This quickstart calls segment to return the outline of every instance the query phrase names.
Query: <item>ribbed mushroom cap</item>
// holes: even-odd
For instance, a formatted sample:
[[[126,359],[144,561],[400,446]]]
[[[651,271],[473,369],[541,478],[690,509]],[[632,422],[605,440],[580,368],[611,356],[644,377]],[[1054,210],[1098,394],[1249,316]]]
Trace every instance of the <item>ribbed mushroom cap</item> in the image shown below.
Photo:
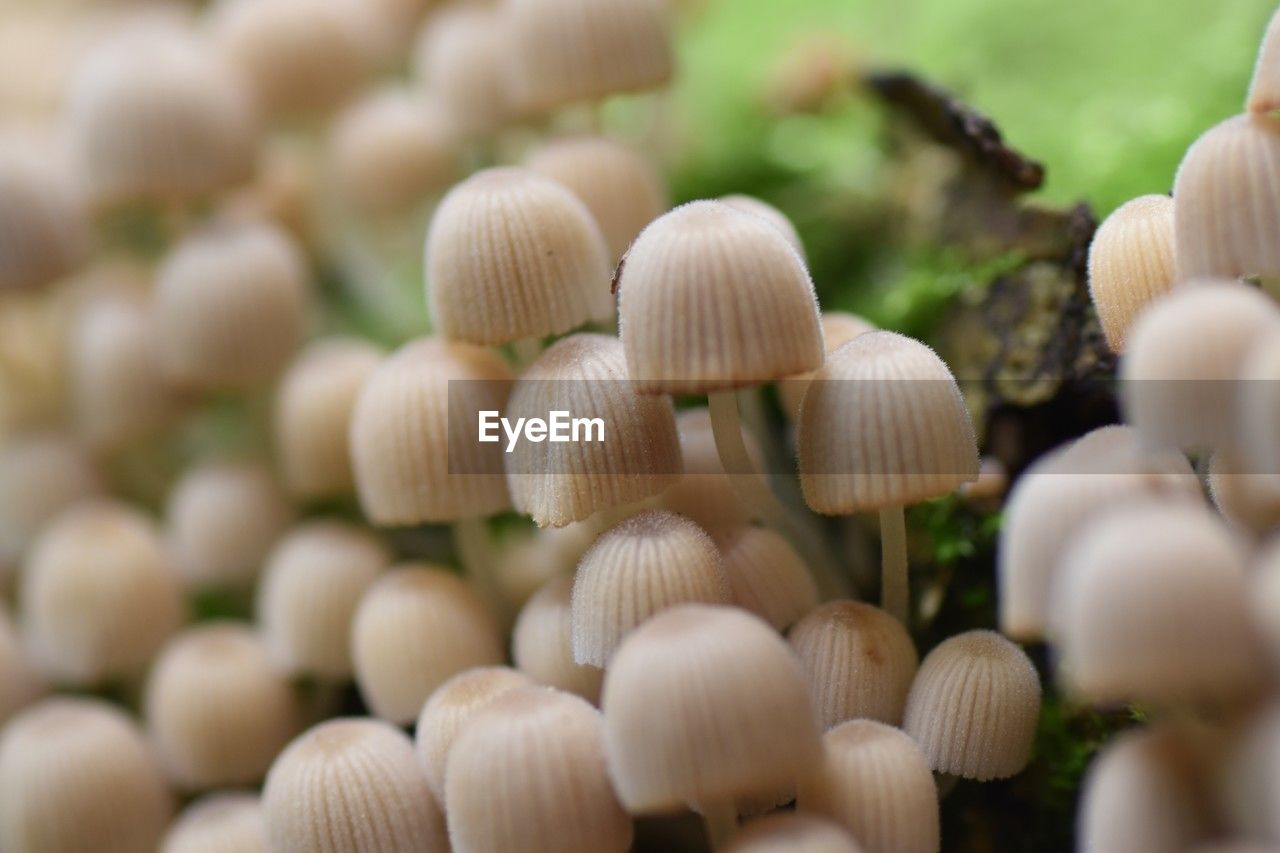
[[[843,824],[867,851],[890,853],[936,853],[940,848],[940,824],[937,789],[927,759],[913,739],[897,728],[870,720],[854,720],[839,725],[823,737],[823,758],[814,774],[801,779],[797,803],[799,811],[820,814]]]
[[[1232,451],[1218,451],[1210,460],[1207,484],[1214,505],[1225,520],[1241,529],[1247,534],[1262,535],[1280,523],[1280,474],[1247,465],[1243,454]]]
[[[274,759],[300,728],[300,712],[289,680],[272,666],[266,647],[249,626],[229,621],[199,624],[174,638],[161,654],[148,677],[144,705],[148,731],[172,780],[184,790],[199,790],[255,784],[263,778]]]
[[[831,353],[808,387],[797,426],[800,477],[806,503],[820,514],[842,515],[889,506],[908,505],[947,494],[978,475],[978,455],[973,428],[960,391],[947,365],[924,344],[893,332],[873,331],[861,334]]]
[[[275,665],[290,674],[341,682],[354,675],[349,640],[354,613],[365,591],[391,563],[391,551],[380,539],[362,527],[338,521],[317,521],[296,527],[281,539],[268,558],[256,598],[257,618],[263,640]]]
[[[604,667],[627,634],[658,612],[673,606],[687,603],[728,604],[734,599],[719,549],[707,533],[691,521],[669,512],[655,510],[636,514],[603,533],[581,560],[574,581],[571,609],[574,661]]]
[[[820,318],[823,332],[825,351],[829,354],[857,336],[876,329],[870,322],[856,315],[846,312],[833,311],[822,313]],[[777,384],[784,415],[794,421],[799,418],[803,397],[815,372],[809,371],[783,380]]]
[[[901,724],[908,693],[918,666],[918,655],[911,639],[900,622],[881,609],[857,601],[832,601],[817,607],[791,629],[789,639],[805,674],[811,699],[825,730],[849,719],[866,718],[894,725]]]
[[[1280,110],[1280,15],[1274,15],[1270,21],[1262,40],[1248,94],[1246,104],[1247,112],[1255,114],[1266,114]]]
[[[1125,426],[1108,426],[1093,431],[1085,436],[1038,459],[1019,478],[1006,503],[997,556],[1000,629],[1010,637],[1027,642],[1045,637],[1050,593],[1064,551],[1091,517],[1140,498],[1202,504],[1201,486],[1185,457],[1179,452],[1144,452],[1135,429]]]
[[[357,338],[330,338],[316,342],[301,351],[284,374],[276,393],[274,416],[275,447],[284,483],[290,492],[302,498],[324,498],[350,493],[354,487],[349,437],[352,415],[363,383],[382,359],[382,350]]]
[[[294,740],[273,764],[262,793],[270,850],[285,853],[399,853],[410,850],[425,853],[447,853],[449,846],[444,818],[417,763],[409,737],[385,722],[367,719],[339,719],[319,724]]]
[[[76,268],[85,258],[90,247],[89,225],[82,201],[68,174],[46,153],[32,151],[18,140],[0,139],[0,292],[45,286]]]
[[[592,319],[603,319],[612,315],[613,303],[609,288],[609,261],[604,239],[589,210],[571,191],[552,180],[524,168],[494,168],[479,172],[451,189],[437,209],[427,232],[425,258],[428,303],[436,325],[443,337],[480,344],[500,344],[535,336],[560,335]]]
[[[424,338],[406,344],[371,373],[365,381],[351,417],[350,436],[352,463],[362,510],[375,525],[398,525],[451,521],[490,515],[510,508],[501,444],[478,443],[478,412],[504,409],[512,381],[511,371],[495,352],[475,346]]]
[[[604,672],[599,667],[575,663],[573,658],[571,604],[573,577],[566,576],[549,581],[524,605],[515,624],[512,643],[514,663],[518,669],[537,682],[576,694],[596,705],[599,701]]]
[[[314,247],[317,235],[317,209],[320,205],[319,165],[313,142],[309,138],[287,135],[277,135],[266,140],[259,154],[254,181],[231,195],[222,206],[227,215],[271,221],[286,231],[303,246]]]
[[[112,295],[91,300],[79,313],[72,336],[69,358],[72,403],[78,430],[92,446],[107,449],[117,448],[148,437],[174,420],[184,408],[184,396],[168,382],[161,369],[157,351],[157,333],[146,299],[138,295]]]
[[[125,504],[102,500],[71,507],[46,526],[23,564],[20,594],[23,642],[41,671],[55,681],[86,686],[142,672],[166,640],[185,620],[186,610],[176,576],[154,523],[139,511]]]
[[[959,634],[938,645],[926,656],[912,684],[905,711],[903,729],[918,742],[934,771],[983,781],[1019,774],[1029,761],[1042,698],[1039,677],[1031,661],[1020,648],[993,631],[976,630]]]
[[[722,553],[724,571],[729,581],[732,602],[762,618],[781,632],[818,604],[818,592],[808,566],[788,541],[774,530],[762,527],[744,527],[720,536],[717,541]]]
[[[430,695],[417,719],[415,731],[415,749],[419,764],[438,802],[445,803],[445,781],[449,758],[454,742],[480,711],[504,694],[516,689],[533,685],[533,681],[524,674],[504,666],[490,666],[469,669],[447,680]]]
[[[0,736],[0,844],[7,853],[79,853],[90,850],[106,853],[150,853],[155,850],[174,809],[157,762],[136,725],[118,709],[100,700],[54,697],[28,709],[10,721]]]
[[[630,374],[647,393],[703,393],[759,384],[819,367],[823,360],[823,342],[814,287],[802,259],[780,231],[761,218],[716,201],[699,201],[683,205],[655,220],[637,237],[619,269],[621,333]]]
[[[309,274],[301,252],[289,236],[270,223],[249,221],[217,221],[190,235],[171,252],[158,272],[153,304],[161,364],[171,379],[197,387],[244,387],[266,383],[283,368],[298,347],[304,331],[310,289]]]
[[[330,157],[334,180],[341,196],[357,211],[370,215],[393,214],[406,210],[445,190],[452,182],[460,167],[451,120],[438,106],[423,100],[418,94],[396,89],[384,89],[368,94],[341,115],[331,133]]]
[[[673,56],[666,3],[661,0],[513,0],[505,6],[512,35],[507,60],[508,81],[516,101],[530,108],[549,108],[576,101],[653,88],[665,84],[672,76]]]
[[[194,34],[172,24],[127,27],[107,38],[85,56],[71,79],[65,103],[71,143],[88,184],[90,200],[101,206],[145,200],[180,200],[207,195],[248,178],[252,169],[256,130],[248,95],[232,71]]]
[[[506,17],[501,9],[481,5],[453,4],[434,12],[420,31],[413,57],[415,78],[427,94],[444,108],[461,133],[473,137],[492,133],[517,117],[518,111],[512,102],[504,71],[509,42]]]
[[[1122,734],[1093,761],[1086,775],[1076,823],[1080,849],[1098,853],[1160,853],[1187,849],[1210,834],[1210,826],[1196,778],[1201,771],[1196,765],[1193,747],[1178,728],[1163,726]]]
[[[457,853],[500,853],[517,849],[531,853],[619,852],[631,849],[632,825],[611,787],[605,763],[601,713],[580,698],[543,687],[528,686],[507,692],[487,704],[459,735],[450,754],[446,780],[450,839]]]
[[[1244,360],[1241,369],[1236,421],[1239,445],[1238,468],[1243,468],[1246,461],[1249,473],[1269,475],[1280,475],[1280,335],[1260,335]]]
[[[705,407],[680,410],[676,416],[684,473],[677,482],[662,494],[660,502],[663,507],[689,518],[713,534],[749,524],[753,519],[737,495],[730,477],[725,472],[716,447],[709,411]],[[742,434],[747,451],[757,470],[765,470],[764,457],[754,436],[744,427]]]
[[[1249,625],[1246,597],[1247,583],[1242,550],[1223,523],[1207,509],[1193,505],[1140,503],[1113,509],[1087,526],[1064,556],[1059,578],[1051,593],[1052,623],[1059,640],[1059,678],[1078,696],[1096,703],[1130,701],[1173,703],[1230,701],[1253,693],[1265,677],[1260,642]]]
[[[1178,170],[1174,185],[1176,269],[1178,281],[1209,277],[1232,278],[1260,275],[1273,278],[1280,270],[1280,246],[1266,236],[1280,228],[1280,120],[1268,115],[1244,115],[1230,118],[1205,132],[1188,150]]]
[[[351,642],[356,678],[363,698],[374,714],[402,726],[415,720],[429,695],[448,678],[471,667],[502,664],[505,656],[498,626],[477,593],[457,576],[447,570],[423,564],[409,564],[389,572],[367,590],[358,607],[352,627]]]
[[[100,494],[103,488],[102,476],[95,463],[80,445],[65,436],[54,433],[35,433],[8,439],[0,448],[0,574],[8,574],[47,522],[73,503]]]
[[[185,808],[170,826],[159,849],[160,853],[267,853],[267,841],[265,815],[258,795],[251,793],[214,793],[198,799]]]
[[[806,256],[805,248],[799,234],[791,220],[779,209],[755,197],[740,194],[722,196],[719,201],[744,212],[756,215],[766,220],[781,232],[796,250],[803,260]],[[833,347],[828,343],[828,351]]]
[[[795,812],[780,812],[750,822],[731,840],[726,853],[864,853],[864,849],[836,822],[814,815]]]
[[[1222,281],[1203,281],[1179,288],[1151,304],[1133,324],[1120,368],[1121,400],[1126,417],[1149,447],[1219,449],[1232,447],[1236,441],[1236,404],[1241,391],[1238,381],[1252,345],[1280,327],[1280,312],[1266,293],[1245,284]]]
[[[221,0],[212,9],[210,21],[213,39],[227,59],[244,78],[260,112],[275,119],[322,116],[345,103],[360,89],[373,69],[373,56],[358,4],[345,0]]]
[[[583,136],[553,140],[533,152],[526,161],[527,167],[561,183],[582,200],[600,226],[608,247],[610,260],[615,261],[623,256],[634,239],[649,223],[670,207],[669,193],[655,165],[643,154],[619,140],[603,136]]]
[[[176,484],[167,501],[167,539],[178,575],[189,589],[241,589],[250,587],[256,582],[266,557],[279,538],[294,521],[295,511],[270,473],[259,464],[244,462],[208,462],[188,470]]]
[[[1115,210],[1099,227],[1090,245],[1088,263],[1090,295],[1110,348],[1115,352],[1123,352],[1127,333],[1134,320],[1146,305],[1171,288],[1175,281],[1174,258],[1174,201],[1167,195],[1148,195],[1133,199]]]
[[[45,691],[45,685],[29,659],[27,651],[21,645],[16,627],[6,609],[0,606],[0,727],[16,713],[39,698]]]
[[[532,442],[524,439],[505,455],[508,484],[516,511],[529,514],[539,526],[560,527],[586,518],[598,511],[656,496],[678,480],[683,466],[671,399],[640,394],[629,379],[621,341],[604,335],[579,333],[558,341],[529,366],[515,383],[505,414],[509,420],[540,418],[549,422],[554,411],[572,419],[597,419],[602,425],[597,434],[587,429],[582,440]],[[564,426],[564,437],[573,438],[568,422]]]
[[[622,801],[631,813],[661,812],[694,804],[730,801],[785,790],[813,767],[821,753],[819,731],[799,666],[784,640],[759,618],[735,608],[685,604],[663,611],[628,636],[613,658],[606,674],[602,700],[610,775]]]

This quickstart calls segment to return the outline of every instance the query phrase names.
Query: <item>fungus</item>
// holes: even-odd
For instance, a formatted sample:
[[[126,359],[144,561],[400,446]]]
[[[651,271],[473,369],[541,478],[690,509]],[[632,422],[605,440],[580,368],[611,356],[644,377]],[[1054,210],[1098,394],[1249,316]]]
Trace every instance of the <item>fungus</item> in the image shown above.
[[[573,655],[571,605],[573,576],[564,576],[547,582],[523,607],[515,623],[512,644],[514,661],[517,668],[536,682],[576,694],[595,705],[599,703],[604,671],[598,667],[576,663]]]
[[[726,849],[726,853],[864,853],[864,849],[836,822],[814,815],[795,812],[781,812],[748,822]]]
[[[1149,195],[1133,199],[1115,210],[1099,227],[1090,245],[1088,263],[1089,290],[1109,347],[1116,353],[1124,351],[1127,334],[1135,319],[1148,304],[1172,288],[1175,281],[1174,262],[1174,203],[1171,197],[1163,195]]]
[[[477,4],[452,4],[432,13],[418,38],[413,57],[414,77],[427,95],[441,105],[460,132],[467,137],[478,137],[493,133],[518,116],[508,88],[503,67],[508,49],[508,33],[504,10]]]
[[[820,317],[823,333],[825,351],[828,355],[836,349],[859,335],[877,329],[870,322],[856,315],[846,312],[832,311],[822,313]],[[813,377],[815,371],[810,371],[779,381],[778,387],[783,413],[794,422],[798,420],[804,395]]]
[[[715,443],[711,415],[705,407],[677,411],[676,419],[684,474],[661,495],[660,502],[663,507],[689,518],[713,534],[749,524],[753,519],[739,497],[720,459]],[[741,433],[744,446],[755,470],[762,470],[765,464],[763,454],[753,436],[743,428]]]
[[[721,197],[719,201],[741,211],[759,216],[767,221],[781,232],[803,260],[807,260],[804,245],[798,232],[786,214],[775,207],[761,200],[747,195],[735,194]],[[834,347],[828,342],[828,351]]]
[[[783,631],[818,604],[818,591],[808,568],[803,559],[784,537],[771,529],[758,527],[743,527],[722,535],[717,540],[723,559],[724,572],[728,580],[733,603],[761,617],[779,631]]]
[[[71,181],[69,169],[61,168],[55,159],[14,139],[0,138],[0,293],[46,286],[76,268],[87,256],[90,245],[89,225],[83,203]]]
[[[265,820],[260,800],[257,794],[220,792],[201,797],[186,807],[170,826],[159,848],[159,853],[264,853],[268,850]]]
[[[79,501],[96,496],[103,491],[103,477],[96,464],[82,446],[64,435],[48,432],[21,435],[6,439],[0,447],[0,574],[6,581],[42,528],[64,509]]]

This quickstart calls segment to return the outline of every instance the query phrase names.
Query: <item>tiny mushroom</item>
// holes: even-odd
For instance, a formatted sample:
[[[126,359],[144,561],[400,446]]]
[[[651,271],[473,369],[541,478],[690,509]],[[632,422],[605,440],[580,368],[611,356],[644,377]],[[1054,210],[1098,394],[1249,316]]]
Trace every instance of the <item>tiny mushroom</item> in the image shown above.
[[[576,694],[595,705],[599,703],[604,671],[597,666],[581,664],[574,661],[571,600],[574,577],[566,575],[549,581],[524,605],[515,623],[512,642],[513,659],[517,668],[536,682]]]
[[[1110,348],[1117,353],[1124,350],[1127,333],[1139,313],[1152,301],[1172,288],[1174,281],[1174,201],[1169,195],[1149,195],[1133,199],[1115,210],[1098,228],[1089,249],[1088,272],[1090,295]]]

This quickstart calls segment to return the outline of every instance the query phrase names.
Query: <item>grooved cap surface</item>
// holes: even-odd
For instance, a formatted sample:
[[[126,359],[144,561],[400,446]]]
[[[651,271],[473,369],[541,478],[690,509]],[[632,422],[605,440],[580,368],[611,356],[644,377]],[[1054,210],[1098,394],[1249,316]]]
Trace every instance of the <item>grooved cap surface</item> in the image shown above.
[[[743,527],[718,539],[732,595],[733,603],[763,618],[781,632],[818,604],[818,592],[810,570],[800,555],[785,538],[772,529],[761,527]]]
[[[1109,346],[1114,353],[1123,351],[1128,330],[1139,313],[1152,301],[1174,285],[1174,203],[1171,197],[1163,195],[1147,195],[1129,201],[1113,212],[1099,227],[1089,247],[1088,268],[1090,294]]]
[[[857,336],[876,329],[870,322],[856,315],[846,312],[833,311],[822,313],[820,318],[823,331],[825,351],[829,354]],[[779,381],[777,386],[784,415],[794,421],[798,420],[804,395],[816,371],[808,371]]]
[[[519,117],[520,111],[513,103],[506,78],[504,65],[509,46],[507,19],[500,9],[477,5],[451,4],[434,11],[421,29],[412,59],[414,76],[428,95],[441,103],[464,136],[476,137],[491,133]]]
[[[185,808],[170,826],[160,847],[160,853],[267,853],[267,841],[265,819],[258,794],[249,793],[223,793],[209,794],[195,801]]]
[[[37,151],[27,151],[23,143],[0,137],[0,292],[45,286],[72,270],[84,260],[90,249],[90,226],[82,200],[57,160]]]
[[[571,597],[573,579],[571,575],[549,580],[523,607],[516,622],[512,639],[514,663],[519,669],[537,682],[575,694],[594,704],[599,704],[604,672],[600,667],[579,664],[574,661],[572,642]]]

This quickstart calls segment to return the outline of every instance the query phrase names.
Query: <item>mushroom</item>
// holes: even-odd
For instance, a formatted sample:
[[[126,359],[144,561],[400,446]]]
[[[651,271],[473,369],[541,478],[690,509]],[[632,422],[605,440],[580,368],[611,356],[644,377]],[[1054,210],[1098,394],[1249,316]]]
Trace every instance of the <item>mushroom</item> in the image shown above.
[[[873,331],[862,334],[832,352],[807,388],[796,430],[801,483],[806,503],[817,512],[830,515],[847,515],[866,510],[879,510],[882,544],[882,602],[885,609],[906,624],[910,609],[904,506],[944,495],[978,476],[978,456],[973,428],[957,383],[946,364],[924,344],[893,332]]]
[[[415,720],[429,695],[450,677],[471,667],[501,664],[504,656],[499,628],[477,593],[450,571],[424,563],[398,566],[371,586],[360,601],[351,630],[351,647],[357,683],[364,700],[374,714],[402,726]]]
[[[1252,468],[1246,464],[1244,455],[1236,451],[1224,450],[1214,453],[1209,462],[1207,485],[1214,505],[1225,520],[1241,530],[1247,535],[1257,537],[1265,534],[1280,522],[1280,474]]]
[[[169,636],[186,620],[186,609],[173,568],[154,522],[134,507],[104,499],[70,507],[47,525],[24,562],[20,588],[21,637],[39,670],[52,680],[70,685],[91,686],[140,675]]]
[[[721,197],[719,201],[741,211],[759,216],[769,222],[784,235],[803,260],[806,260],[806,254],[802,239],[789,218],[779,209],[759,199],[744,194],[734,194]],[[836,346],[828,342],[828,351]]]
[[[726,604],[732,600],[732,592],[719,551],[710,536],[691,521],[666,511],[645,511],[629,518],[602,534],[580,562],[573,585],[571,612],[573,659],[578,663],[604,667],[628,633],[658,612],[685,603]]]
[[[450,753],[446,776],[449,835],[456,853],[502,853],[513,850],[541,853],[592,851],[621,853],[630,849],[633,827],[612,789],[606,768],[600,712],[578,697],[543,687],[526,686],[506,692],[489,702],[460,733]]]
[[[576,694],[595,705],[599,703],[604,672],[600,667],[576,663],[573,656],[572,637],[571,599],[573,584],[572,575],[549,580],[523,607],[516,621],[512,641],[513,659],[517,668],[536,682]]]
[[[836,822],[814,815],[795,812],[779,812],[747,823],[726,849],[727,853],[864,853],[864,849]]]
[[[1246,104],[1247,112],[1260,115],[1273,113],[1280,109],[1280,16],[1272,16],[1261,43],[1254,72],[1249,89]]]
[[[504,64],[508,49],[509,37],[504,10],[479,4],[451,4],[433,12],[421,29],[413,54],[414,78],[427,96],[441,105],[462,135],[473,138],[491,134],[518,117],[505,77]]]
[[[433,691],[418,716],[415,731],[415,748],[419,764],[438,802],[445,803],[445,783],[449,759],[455,741],[477,714],[501,696],[516,689],[533,685],[533,681],[522,673],[504,666],[488,666],[469,669],[450,678]]]
[[[628,378],[622,344],[615,338],[597,334],[574,334],[557,342],[526,368],[515,384],[505,411],[510,421],[548,419],[557,411],[572,418],[572,434],[565,425],[567,442],[523,440],[505,449],[507,481],[516,510],[530,515],[539,526],[560,527],[606,509],[633,503],[659,494],[677,480],[683,470],[673,408],[670,399],[639,394]],[[578,425],[587,424],[578,438]],[[599,424],[598,434],[590,421]]]
[[[665,508],[689,518],[713,534],[749,524],[754,519],[743,504],[721,462],[715,443],[711,417],[707,408],[690,408],[677,412],[676,421],[684,474],[660,496],[660,504]],[[754,437],[746,429],[740,429],[742,440],[754,470],[762,470],[765,465],[763,454]]]
[[[893,725],[901,724],[908,693],[918,666],[918,655],[911,638],[901,623],[879,608],[856,601],[832,601],[816,607],[790,630],[789,639],[805,674],[811,699],[824,729],[829,729],[846,720],[865,718]]]
[[[720,549],[733,603],[761,617],[779,631],[783,631],[818,604],[818,590],[804,560],[783,536],[768,528],[746,526],[724,534],[717,539]]]
[[[0,137],[0,293],[44,287],[77,268],[86,257],[90,247],[90,228],[83,202],[73,184],[69,170],[47,153],[14,138]]]
[[[199,798],[186,807],[170,826],[159,848],[159,853],[264,853],[268,850],[265,818],[259,796],[253,793],[219,792]]]
[[[852,313],[836,311],[822,312],[820,317],[823,333],[825,352],[829,354],[857,336],[869,331],[873,331],[877,328],[868,321]],[[807,389],[815,371],[808,371],[778,382],[777,386],[784,415],[794,423],[799,417],[804,394]]]
[[[282,370],[297,349],[303,335],[310,294],[309,274],[301,252],[292,239],[273,225],[264,222],[224,220],[207,225],[187,236],[165,259],[157,275],[153,307],[160,362],[165,374],[176,383],[200,389],[241,389],[266,384]]]
[[[847,829],[869,853],[936,853],[941,849],[938,792],[926,758],[913,739],[897,728],[871,720],[850,720],[828,731],[823,739],[823,757],[815,772],[801,780],[796,808],[802,813],[814,813],[834,820]]]
[[[22,647],[17,629],[6,607],[0,607],[0,728],[4,725],[12,716],[41,697],[45,692],[46,686],[34,667],[26,649]]]
[[[798,663],[785,642],[761,619],[738,609],[704,605],[681,605],[661,612],[632,632],[617,650],[606,673],[602,703],[610,775],[622,803],[633,815],[661,812],[693,805],[700,810],[714,844],[721,847],[736,830],[736,801],[771,794],[795,785],[822,755],[818,727]]]
[[[299,729],[300,714],[290,681],[273,667],[262,639],[247,625],[234,622],[210,622],[190,628],[169,643],[150,672],[143,701],[148,732],[171,779],[184,791],[255,785],[263,778],[274,759]]]
[[[52,432],[20,434],[6,439],[0,446],[0,577],[5,587],[25,552],[45,525],[63,510],[79,501],[99,495],[104,488],[103,475],[84,447],[65,435]]]
[[[1280,335],[1261,335],[1245,358],[1240,370],[1239,385],[1241,392],[1237,396],[1238,409],[1235,417],[1238,441],[1235,467],[1244,468],[1246,463],[1250,474],[1280,476]]]
[[[298,526],[282,537],[268,558],[256,595],[257,624],[274,665],[291,675],[311,677],[321,681],[343,683],[354,675],[349,642],[355,611],[364,593],[392,563],[391,550],[373,533],[355,524],[332,521],[314,521]]]
[[[317,725],[294,740],[272,765],[262,793],[270,850],[274,853],[398,853],[409,850],[425,853],[445,853],[450,849],[443,815],[417,763],[409,737],[388,723],[367,719],[336,719]]]
[[[1183,774],[1178,781],[1189,787],[1191,798],[1198,801],[1197,817],[1214,817],[1214,824],[1250,838],[1274,840],[1280,830],[1280,812],[1274,794],[1280,781],[1280,708],[1273,702],[1248,711],[1238,720],[1232,720],[1226,729],[1203,729],[1185,725],[1169,733],[1171,744],[1160,756],[1182,761],[1177,767]]]
[[[308,346],[297,355],[282,377],[276,393],[273,422],[275,448],[283,481],[291,494],[304,499],[331,498],[349,494],[354,488],[349,436],[352,414],[362,385],[384,355],[378,347],[356,338],[335,337],[321,340]]]
[[[187,588],[196,590],[215,589],[234,591],[252,588],[271,549],[295,519],[295,511],[268,470],[256,463],[231,461],[210,461],[187,470],[170,493],[166,506],[167,526],[166,536],[177,574]]]
[[[138,727],[120,710],[97,699],[61,697],[45,700],[13,718],[0,735],[0,846],[8,853],[79,853],[90,850],[106,853],[141,853],[156,850],[175,807],[155,758]]]
[[[1174,200],[1167,195],[1146,195],[1127,202],[1111,213],[1099,227],[1090,245],[1088,261],[1089,292],[1110,349],[1118,353],[1124,350],[1127,334],[1135,319],[1148,304],[1172,288],[1175,281],[1174,232]]]
[[[1253,572],[1249,575],[1246,599],[1256,630],[1266,643],[1273,663],[1280,664],[1280,540],[1272,540],[1255,558]]]
[[[1028,763],[1037,726],[1041,700],[1040,676],[1026,654],[1017,646],[993,631],[973,630],[954,636],[937,646],[925,657],[911,687],[905,710],[903,729],[917,741],[935,772],[982,781],[1011,777],[1020,772]]]

